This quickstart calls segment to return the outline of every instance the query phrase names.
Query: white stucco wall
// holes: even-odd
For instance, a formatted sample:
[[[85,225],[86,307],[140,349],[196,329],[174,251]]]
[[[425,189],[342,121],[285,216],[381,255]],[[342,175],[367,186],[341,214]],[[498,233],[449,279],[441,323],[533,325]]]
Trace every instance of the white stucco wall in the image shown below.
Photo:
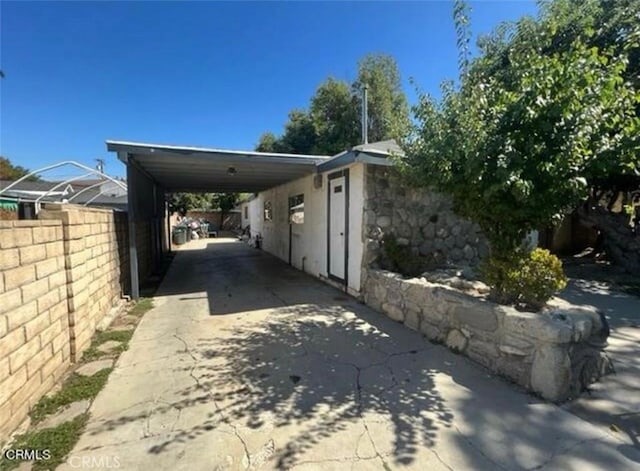
[[[292,258],[292,266],[318,277],[327,278],[327,208],[328,174],[343,169],[339,168],[322,174],[323,178],[322,188],[316,190],[313,185],[314,174],[259,193],[257,197],[247,203],[249,216],[247,223],[243,222],[243,227],[250,223],[252,239],[259,233],[262,238],[262,249],[288,262],[289,258],[289,237],[288,206],[289,198],[303,193],[305,202],[304,224],[293,226],[292,241],[293,245]],[[349,292],[357,295],[360,291],[361,261],[363,252],[362,239],[364,174],[364,164],[357,163],[346,167],[349,171],[349,235],[348,284]],[[264,221],[264,204],[267,200],[272,202],[273,221]]]
[[[250,224],[250,219],[248,215],[249,205],[250,207],[248,200],[247,202],[243,202],[240,204],[241,222],[241,228],[243,229]],[[245,210],[247,213],[247,217],[245,217]]]

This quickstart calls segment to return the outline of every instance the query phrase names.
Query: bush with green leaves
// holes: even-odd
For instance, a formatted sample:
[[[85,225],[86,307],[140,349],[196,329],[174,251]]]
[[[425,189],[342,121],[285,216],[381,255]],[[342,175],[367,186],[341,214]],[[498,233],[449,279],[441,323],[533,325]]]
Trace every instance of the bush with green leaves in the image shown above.
[[[493,256],[486,259],[481,269],[484,279],[492,287],[491,296],[495,301],[504,304],[510,304],[536,310],[542,308],[551,297],[566,286],[567,279],[563,272],[561,261],[547,250],[538,248],[532,251],[518,250],[507,256],[498,257]]]
[[[407,178],[418,185],[432,187],[451,196],[455,212],[478,223],[489,241],[494,259],[506,264],[516,254],[526,234],[562,220],[564,216],[591,199],[599,184],[615,176],[640,177],[640,20],[640,2],[628,0],[556,0],[542,3],[538,18],[526,17],[514,23],[501,25],[495,32],[479,41],[479,55],[471,61],[468,57],[468,20],[465,2],[457,0],[454,15],[462,54],[459,86],[444,84],[441,100],[424,94],[414,109],[417,122],[414,132],[404,144],[406,155],[397,159]]]

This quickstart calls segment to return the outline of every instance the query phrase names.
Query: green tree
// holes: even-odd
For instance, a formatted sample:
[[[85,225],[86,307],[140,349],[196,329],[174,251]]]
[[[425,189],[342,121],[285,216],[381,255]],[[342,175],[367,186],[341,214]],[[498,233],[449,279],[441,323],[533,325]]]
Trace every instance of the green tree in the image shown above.
[[[290,113],[283,135],[278,137],[271,133],[262,134],[256,149],[264,151],[331,155],[350,148],[361,142],[361,117],[362,89],[364,82],[369,86],[368,101],[368,130],[370,142],[402,137],[406,132],[409,124],[409,111],[405,95],[402,90],[400,76],[397,66],[392,57],[383,55],[369,55],[361,60],[358,67],[358,78],[352,83],[329,78],[319,86],[310,102],[309,110],[295,110]]]
[[[225,215],[237,205],[239,200],[239,195],[236,193],[216,193],[212,195],[212,203],[215,208],[220,210],[221,214],[221,219],[224,224]]]
[[[278,147],[280,148],[279,152],[305,154],[312,154],[315,148],[317,137],[313,122],[309,113],[305,110],[295,109],[290,112],[288,121],[285,127],[285,131],[282,137],[279,141],[281,143]]]
[[[359,108],[362,102],[362,89],[365,83],[368,87],[368,138],[370,142],[402,138],[407,132],[409,125],[409,109],[405,95],[402,89],[400,73],[394,58],[387,55],[367,55],[358,63],[358,77],[352,85],[352,92]]]
[[[213,209],[213,193],[173,193],[170,198],[169,202],[170,212],[177,212],[183,216],[189,211],[196,210],[209,210]]]
[[[357,144],[360,138],[360,117],[358,113],[358,101],[352,94],[350,86],[347,82],[329,78],[319,86],[311,101],[310,112],[317,138],[315,151],[320,154],[334,155]]]
[[[11,162],[7,157],[0,156],[0,180],[9,180],[13,181],[18,179],[26,175],[30,172],[29,170],[20,166],[14,165]],[[31,181],[38,181],[42,180],[36,175],[33,175],[26,180]]]
[[[266,132],[261,135],[257,144],[255,150],[259,152],[277,152],[281,145],[277,136],[271,132]]]
[[[459,90],[448,84],[444,84],[442,101],[423,95],[415,111],[419,124],[407,146],[408,154],[403,163],[408,175],[420,183],[431,185],[452,195],[455,210],[478,223],[490,240],[494,256],[507,256],[516,250],[526,232],[559,220],[582,202],[589,200],[600,181],[619,175],[640,176],[640,124],[638,113],[640,94],[630,71],[640,40],[640,22],[628,21],[624,15],[615,14],[617,2],[559,0],[542,6],[538,19],[524,18],[516,23],[501,25],[495,33],[480,42],[480,54],[462,73]],[[633,12],[631,16],[638,18],[636,2]],[[617,26],[606,19],[618,18]]]

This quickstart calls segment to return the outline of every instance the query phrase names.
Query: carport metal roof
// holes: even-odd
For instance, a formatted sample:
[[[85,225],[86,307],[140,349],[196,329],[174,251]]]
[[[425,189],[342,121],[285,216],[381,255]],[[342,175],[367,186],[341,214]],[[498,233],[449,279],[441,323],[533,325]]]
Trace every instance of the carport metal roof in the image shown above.
[[[328,156],[270,153],[165,145],[107,140],[107,150],[118,153],[118,158],[126,164],[133,164],[169,192],[187,191],[194,192],[259,192],[315,172],[317,164],[330,160]]]
[[[129,252],[131,279],[131,297],[136,300],[139,296],[138,264],[136,232],[136,221],[151,217],[152,250],[157,263],[162,251],[161,232],[158,228],[163,198],[162,192],[259,192],[319,171],[325,171],[357,161],[380,165],[391,165],[387,157],[400,149],[392,140],[358,146],[332,157],[326,156],[255,152],[153,144],[133,142],[106,140],[108,151],[116,152],[119,158],[127,167],[128,192]],[[151,187],[141,183],[141,189],[135,182],[141,182],[138,176],[152,183]]]

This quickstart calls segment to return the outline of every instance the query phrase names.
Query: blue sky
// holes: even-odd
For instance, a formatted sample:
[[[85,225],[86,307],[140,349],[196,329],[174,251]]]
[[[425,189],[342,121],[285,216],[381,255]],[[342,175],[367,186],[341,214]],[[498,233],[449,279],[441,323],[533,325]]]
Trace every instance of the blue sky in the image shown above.
[[[123,175],[124,169],[114,156],[107,153],[104,140],[113,139],[251,150],[263,131],[281,132],[289,109],[306,106],[317,86],[329,76],[352,81],[356,74],[358,59],[368,53],[389,53],[397,60],[410,102],[416,98],[408,79],[412,77],[423,90],[437,94],[440,81],[457,77],[457,54],[450,1],[381,2],[137,2],[38,2],[0,2],[1,47],[0,65],[6,76],[0,83],[0,153],[21,166],[36,168],[69,158],[94,166],[96,157],[106,158],[108,174]],[[501,22],[537,12],[534,1],[471,1],[473,34],[487,33]]]

